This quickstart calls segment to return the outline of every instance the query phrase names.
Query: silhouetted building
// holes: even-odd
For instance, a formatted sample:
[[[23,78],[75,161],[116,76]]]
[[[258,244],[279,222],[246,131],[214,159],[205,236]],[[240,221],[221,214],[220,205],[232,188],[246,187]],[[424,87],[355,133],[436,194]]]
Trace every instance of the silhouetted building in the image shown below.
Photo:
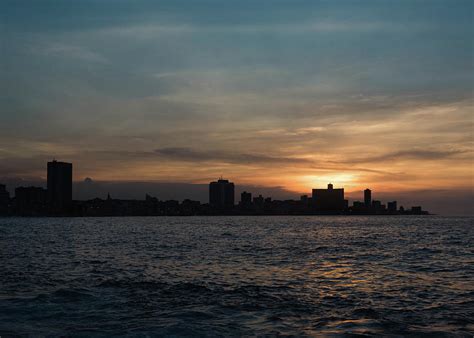
[[[10,198],[10,195],[8,191],[6,190],[6,186],[4,184],[0,184],[0,202],[8,202]]]
[[[396,213],[397,211],[397,201],[391,201],[393,202],[388,202],[387,204],[387,208],[390,213]]]
[[[72,199],[72,163],[59,162],[55,160],[47,163],[47,181],[48,201],[52,214],[66,214],[71,211]]]
[[[229,180],[220,179],[216,182],[211,182],[209,185],[209,204],[214,207],[219,208],[230,208],[234,206],[234,183],[227,181]]]
[[[356,212],[357,213],[361,213],[365,211],[366,211],[365,203],[363,202],[358,201],[354,201],[353,204],[352,210]]]
[[[344,189],[342,188],[334,189],[332,184],[328,184],[328,189],[312,189],[312,200],[316,210],[320,212],[340,212],[344,211],[346,204],[344,198]]]
[[[386,212],[386,207],[381,201],[377,200],[372,200],[372,208],[371,213],[380,214],[382,214]]]
[[[264,197],[261,195],[257,196],[259,197],[254,197],[253,200],[253,205],[258,209],[263,209],[264,201]]]
[[[181,204],[180,209],[180,214],[183,215],[195,215],[199,213],[199,210],[201,205],[199,201],[194,201],[189,199],[185,199]]]
[[[364,192],[364,203],[367,208],[370,208],[372,203],[371,192],[371,190],[369,189],[365,189]]]
[[[240,200],[241,207],[246,208],[247,208],[251,207],[252,203],[252,194],[245,191],[241,193],[241,202]]]
[[[372,200],[372,208],[375,210],[380,210],[381,208],[381,201],[377,200]]]
[[[47,196],[46,190],[40,187],[19,187],[15,189],[15,208],[16,214],[23,216],[38,216],[46,214]]]
[[[186,199],[181,203],[175,200],[161,201],[156,198],[146,194],[144,200],[129,200],[113,199],[109,193],[106,199],[97,198],[86,201],[72,201],[72,164],[54,161],[48,163],[48,190],[37,187],[18,187],[15,191],[15,197],[11,200],[5,185],[0,184],[0,215],[37,216],[59,215],[66,216],[147,216],[216,215],[313,215],[317,214],[374,215],[429,215],[419,205],[406,210],[401,205],[397,212],[397,201],[388,202],[388,209],[379,201],[371,199],[371,189],[364,190],[364,202],[355,201],[351,207],[348,206],[348,200],[344,199],[344,189],[334,189],[333,184],[328,184],[328,189],[313,189],[311,197],[304,195],[298,200],[274,200],[270,197],[265,198],[261,195],[252,199],[252,194],[246,191],[242,192],[239,207],[234,207],[234,183],[222,179],[209,183],[209,204],[202,204],[198,201]]]
[[[10,195],[8,191],[6,190],[6,186],[2,184],[0,184],[0,215],[4,215],[8,213],[9,209],[10,201]]]
[[[375,208],[380,208],[381,204],[381,201],[377,200],[372,200],[372,207]]]

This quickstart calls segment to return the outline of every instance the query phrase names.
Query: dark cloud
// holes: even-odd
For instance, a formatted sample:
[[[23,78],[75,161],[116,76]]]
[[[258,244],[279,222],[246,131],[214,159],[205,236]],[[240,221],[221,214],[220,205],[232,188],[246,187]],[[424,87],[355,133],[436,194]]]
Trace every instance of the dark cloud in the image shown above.
[[[205,161],[220,161],[238,164],[265,163],[281,163],[290,164],[312,163],[312,161],[302,158],[284,157],[279,157],[262,154],[242,153],[237,153],[218,151],[203,151],[190,148],[160,148],[155,150],[155,153],[163,157],[175,160],[184,161],[200,162]]]
[[[46,162],[52,159],[45,156],[34,156],[26,158],[16,157],[0,157],[0,177],[15,177],[19,179],[23,178],[23,179],[27,178],[36,177],[38,173],[46,173]]]
[[[421,150],[416,149],[412,150],[407,150],[395,152],[390,153],[381,155],[349,160],[345,163],[371,163],[388,161],[405,160],[438,160],[455,157],[455,156],[467,153],[467,151],[461,150],[451,150],[447,151],[431,150]]]

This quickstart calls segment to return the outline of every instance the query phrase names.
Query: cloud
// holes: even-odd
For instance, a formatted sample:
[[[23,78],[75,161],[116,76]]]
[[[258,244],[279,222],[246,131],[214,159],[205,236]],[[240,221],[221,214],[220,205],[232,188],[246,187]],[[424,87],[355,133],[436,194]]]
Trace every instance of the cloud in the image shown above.
[[[337,33],[360,33],[391,32],[400,33],[418,31],[425,31],[433,28],[433,26],[423,23],[407,23],[370,20],[358,20],[322,19],[314,17],[303,21],[283,22],[223,22],[217,23],[211,22],[203,22],[185,23],[179,22],[155,24],[157,23],[138,24],[134,23],[127,26],[122,26],[108,27],[98,30],[98,34],[102,34],[106,36],[114,36],[141,39],[155,39],[169,35],[174,36],[188,34],[208,34],[212,33],[227,34],[261,34],[276,33],[280,34]]]
[[[450,150],[446,151],[440,150],[430,150],[415,149],[411,150],[407,150],[389,153],[376,156],[367,157],[363,158],[355,158],[345,162],[348,163],[371,163],[391,161],[404,160],[412,160],[433,161],[445,159],[454,157],[457,155],[468,153],[468,151],[462,150]]]
[[[161,25],[153,24],[141,24],[137,25],[121,26],[103,28],[98,30],[97,33],[105,36],[114,37],[128,38],[143,39],[155,39],[163,36],[190,33],[196,32],[199,27],[186,24],[170,24],[166,25],[160,24]]]
[[[267,164],[276,163],[284,163],[288,165],[306,163],[313,163],[310,160],[297,157],[273,156],[262,154],[244,153],[224,151],[202,151],[189,148],[179,148],[172,147],[168,148],[160,148],[155,150],[155,153],[163,157],[175,160],[196,162],[211,161],[219,161],[240,164],[267,163]]]
[[[101,63],[107,63],[109,62],[104,56],[97,52],[93,51],[88,48],[83,46],[75,45],[60,43],[55,43],[42,48],[34,47],[39,49],[40,53],[47,56],[56,56],[77,59],[90,62]]]

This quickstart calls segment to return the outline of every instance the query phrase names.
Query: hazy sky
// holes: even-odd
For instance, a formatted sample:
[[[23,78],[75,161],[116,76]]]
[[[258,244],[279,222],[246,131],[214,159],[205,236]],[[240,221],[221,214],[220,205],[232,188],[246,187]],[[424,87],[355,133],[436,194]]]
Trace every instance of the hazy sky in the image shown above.
[[[88,176],[98,181],[149,181],[203,183],[222,175],[239,184],[279,187],[297,193],[324,186],[330,181],[351,191],[358,191],[368,186],[386,192],[473,190],[473,12],[474,1],[302,1],[298,0],[132,1],[109,0],[53,1],[4,1],[0,2],[1,65],[0,92],[0,178],[40,179],[45,177],[45,161],[54,158],[74,162],[74,179],[79,182]]]

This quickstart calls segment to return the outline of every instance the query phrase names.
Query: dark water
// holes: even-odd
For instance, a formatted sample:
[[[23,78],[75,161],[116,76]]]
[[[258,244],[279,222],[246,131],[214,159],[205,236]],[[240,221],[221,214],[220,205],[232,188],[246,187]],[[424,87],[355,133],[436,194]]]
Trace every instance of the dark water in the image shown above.
[[[153,336],[159,335],[188,336],[290,335],[372,334],[415,335],[427,334],[472,336],[474,329],[474,230],[472,218],[415,217],[395,217],[231,217],[24,219],[0,219],[0,336],[19,335],[108,336],[112,335]]]

